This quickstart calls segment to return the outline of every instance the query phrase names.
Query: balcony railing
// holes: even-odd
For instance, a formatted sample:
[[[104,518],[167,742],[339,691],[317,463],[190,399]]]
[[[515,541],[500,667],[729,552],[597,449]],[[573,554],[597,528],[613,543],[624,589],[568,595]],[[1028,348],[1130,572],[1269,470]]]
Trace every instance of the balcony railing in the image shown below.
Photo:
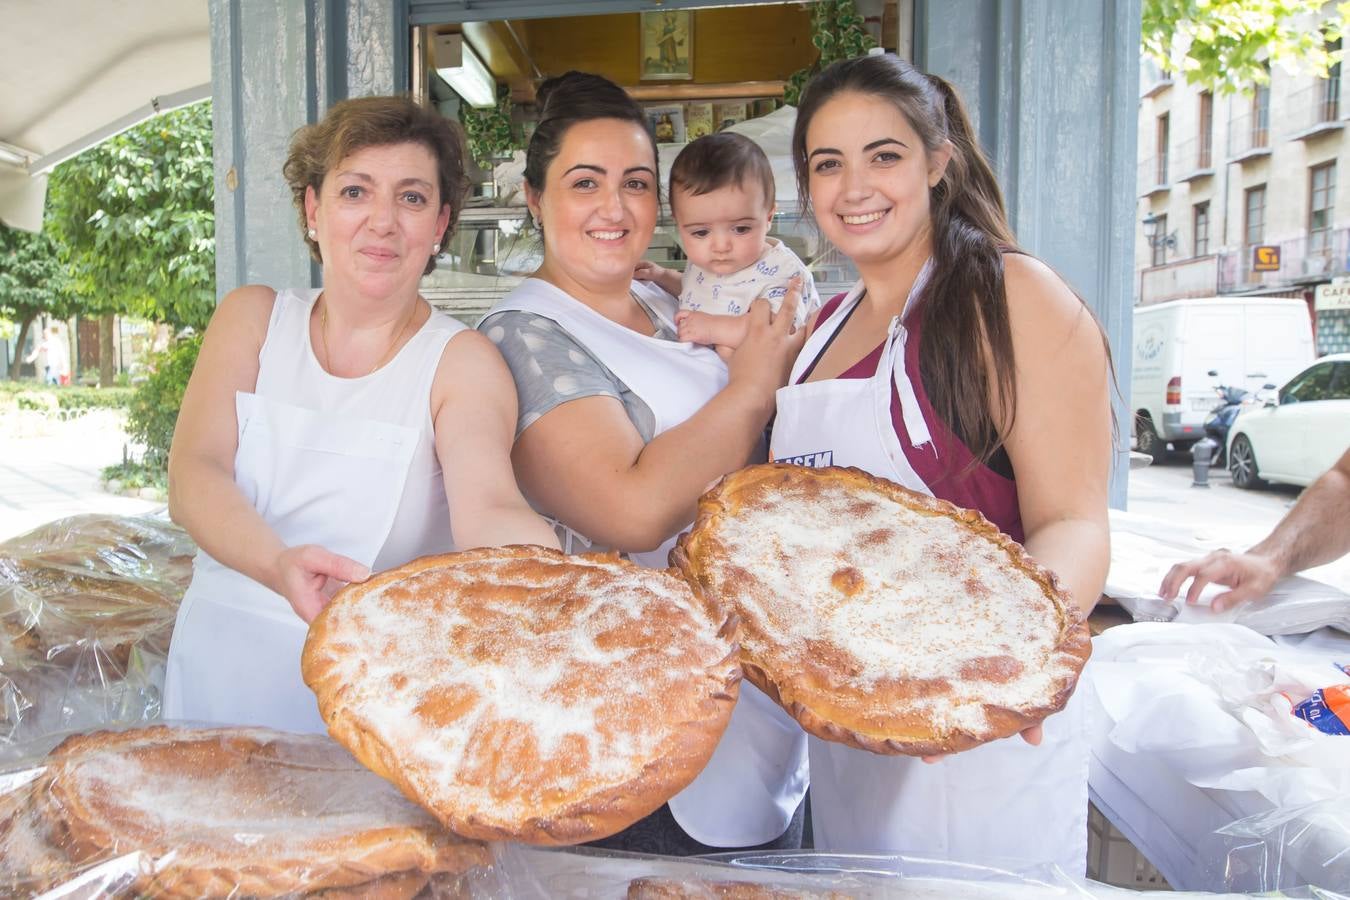
[[[1342,127],[1340,116],[1341,110],[1339,77],[1320,81],[1291,95],[1289,102],[1290,107],[1289,122],[1290,134],[1305,137]]]
[[[1176,181],[1184,181],[1206,174],[1213,174],[1212,135],[1205,134],[1180,144],[1176,149],[1172,163]]]
[[[1335,277],[1350,275],[1350,229],[1338,229],[1304,235],[1277,243],[1281,250],[1281,269],[1273,272],[1252,272],[1253,252],[1250,246],[1241,251],[1220,254],[1218,278],[1219,293],[1241,292],[1262,287],[1272,287],[1320,281],[1328,281]]]
[[[1144,159],[1139,164],[1137,185],[1139,196],[1147,196],[1151,194],[1168,188],[1168,159],[1166,155]]]
[[[1233,118],[1230,122],[1228,141],[1228,155],[1230,159],[1240,158],[1263,152],[1269,152],[1270,141],[1269,128],[1269,110],[1259,113],[1249,113]]]

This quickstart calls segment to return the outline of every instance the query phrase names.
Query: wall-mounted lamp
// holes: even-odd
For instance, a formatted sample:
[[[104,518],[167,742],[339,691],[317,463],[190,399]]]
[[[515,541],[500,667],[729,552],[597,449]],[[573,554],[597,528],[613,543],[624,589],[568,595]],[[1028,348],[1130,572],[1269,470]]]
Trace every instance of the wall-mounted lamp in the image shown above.
[[[1159,234],[1160,218],[1151,211],[1142,219],[1143,233],[1150,247],[1155,249],[1162,246],[1169,250],[1175,250],[1177,246],[1176,230],[1166,234]]]
[[[464,39],[462,34],[448,34],[436,36],[433,49],[436,71],[465,102],[474,107],[482,108],[495,106],[497,101],[495,79]]]

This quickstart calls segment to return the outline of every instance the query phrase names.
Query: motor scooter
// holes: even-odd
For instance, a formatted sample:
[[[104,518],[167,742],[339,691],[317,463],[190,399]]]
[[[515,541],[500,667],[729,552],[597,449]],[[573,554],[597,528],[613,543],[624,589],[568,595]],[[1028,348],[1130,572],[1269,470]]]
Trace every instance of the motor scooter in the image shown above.
[[[1210,467],[1222,466],[1226,464],[1226,450],[1229,431],[1238,414],[1245,408],[1254,404],[1259,396],[1241,387],[1217,384],[1214,389],[1220,400],[1212,409],[1203,422],[1204,433],[1216,442],[1217,446]],[[1262,390],[1273,389],[1275,385],[1267,383],[1262,386]],[[1215,370],[1208,371],[1209,377],[1217,377],[1219,373]],[[1259,373],[1250,377],[1265,378],[1264,374]]]
[[[1247,390],[1236,386],[1218,385],[1214,388],[1221,400],[1212,409],[1203,422],[1204,433],[1217,443],[1210,467],[1224,466],[1228,432],[1237,415],[1247,404],[1246,400],[1250,395]]]

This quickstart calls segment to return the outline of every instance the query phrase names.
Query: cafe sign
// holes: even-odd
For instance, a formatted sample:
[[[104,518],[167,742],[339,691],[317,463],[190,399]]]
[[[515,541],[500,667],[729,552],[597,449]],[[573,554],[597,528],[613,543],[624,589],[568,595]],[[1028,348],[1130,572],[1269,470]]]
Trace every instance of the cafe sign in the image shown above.
[[[1329,284],[1320,284],[1315,288],[1314,305],[1315,310],[1319,312],[1332,311],[1350,311],[1350,280],[1339,280]]]

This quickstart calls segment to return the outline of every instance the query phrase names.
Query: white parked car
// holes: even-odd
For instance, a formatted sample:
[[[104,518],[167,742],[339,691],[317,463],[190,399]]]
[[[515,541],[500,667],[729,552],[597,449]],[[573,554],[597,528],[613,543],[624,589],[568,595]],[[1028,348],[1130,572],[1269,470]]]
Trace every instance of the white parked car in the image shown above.
[[[1296,375],[1263,404],[1244,411],[1233,421],[1228,438],[1229,469],[1234,484],[1241,488],[1254,488],[1266,480],[1306,486],[1332,466],[1350,446],[1350,352],[1324,356]]]

